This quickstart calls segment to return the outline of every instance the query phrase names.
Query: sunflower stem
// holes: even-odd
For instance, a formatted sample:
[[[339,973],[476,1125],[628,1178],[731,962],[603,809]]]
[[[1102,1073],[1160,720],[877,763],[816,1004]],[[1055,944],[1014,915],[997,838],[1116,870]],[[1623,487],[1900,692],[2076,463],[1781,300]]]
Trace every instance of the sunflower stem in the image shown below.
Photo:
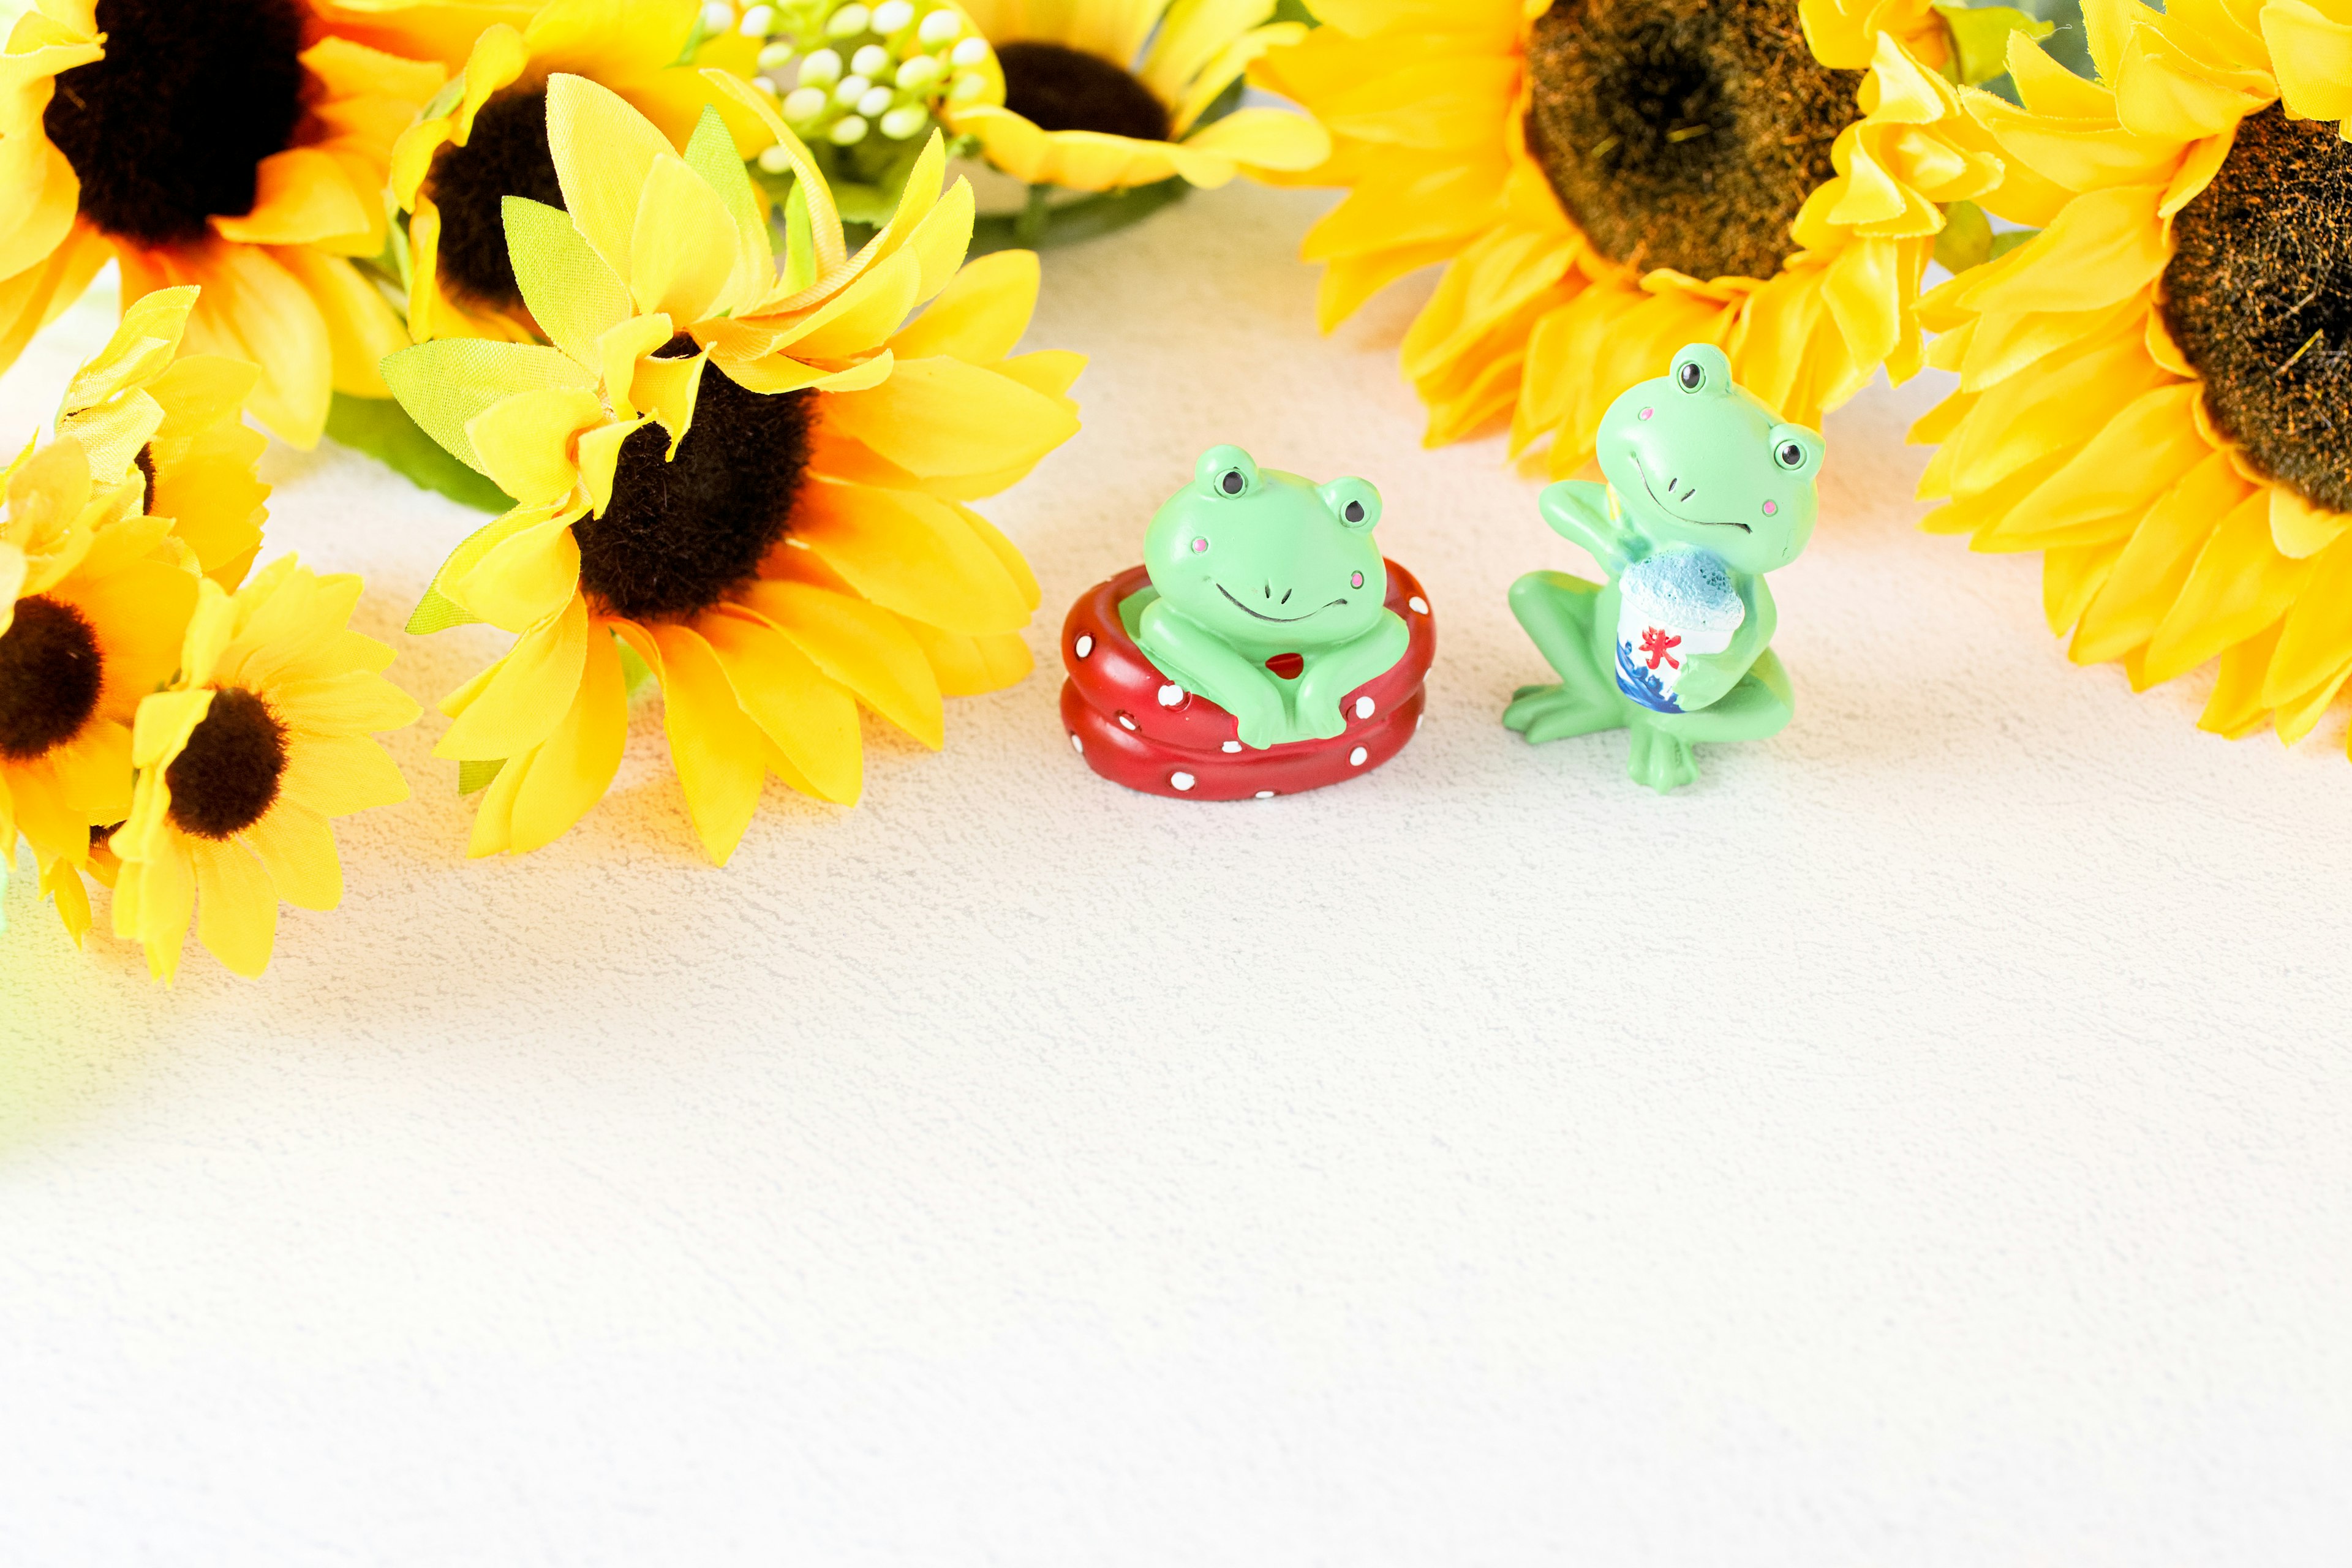
[[[1026,203],[1014,226],[1014,240],[1021,248],[1034,249],[1038,247],[1045,233],[1048,216],[1048,201],[1052,186],[1043,184],[1033,184],[1028,188]]]

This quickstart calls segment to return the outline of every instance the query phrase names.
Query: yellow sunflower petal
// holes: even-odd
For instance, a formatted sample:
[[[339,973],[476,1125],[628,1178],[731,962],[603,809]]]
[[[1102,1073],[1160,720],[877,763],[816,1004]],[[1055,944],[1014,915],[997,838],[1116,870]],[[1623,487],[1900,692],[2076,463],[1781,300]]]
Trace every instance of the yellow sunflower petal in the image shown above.
[[[676,156],[668,142],[617,94],[580,76],[557,73],[548,81],[548,137],[566,209],[582,236],[616,274],[628,276],[641,196],[657,159]]]
[[[2339,122],[2352,118],[2352,17],[2339,3],[2322,7],[2298,0],[2271,0],[2261,7],[2260,25],[2284,99],[2294,113],[2307,119]]]
[[[539,506],[569,495],[579,477],[572,454],[578,435],[605,420],[604,405],[593,391],[577,387],[533,389],[508,395],[474,416],[464,426],[465,438],[488,477],[519,503]]]
[[[1003,250],[966,262],[924,311],[889,341],[896,355],[908,360],[950,354],[968,361],[987,362],[1004,358],[1016,347],[1034,312],[1041,278],[1038,258],[1033,250]]]
[[[364,669],[346,668],[332,674],[280,681],[272,686],[269,700],[274,710],[289,727],[320,735],[352,735],[405,728],[422,715],[415,700],[380,676]]]
[[[2279,643],[2263,681],[2262,696],[2264,706],[2282,708],[2331,679],[2352,658],[2352,542],[2341,540],[2312,560],[2310,573],[2286,614]]]
[[[300,908],[322,912],[338,908],[344,887],[333,830],[326,816],[289,800],[280,800],[241,836],[268,873],[278,898]]]
[[[591,629],[580,684],[571,710],[551,735],[520,766],[509,811],[508,848],[521,854],[541,847],[568,831],[608,789],[624,754],[627,726],[627,701],[623,670],[614,639],[603,626]]]
[[[1079,421],[1066,405],[983,367],[945,356],[901,362],[888,380],[872,390],[828,397],[825,416],[830,426],[856,439],[910,473],[926,476],[990,471],[1036,461],[1076,434]]]
[[[744,602],[783,633],[827,677],[851,691],[875,711],[935,751],[944,744],[944,708],[937,679],[920,647],[892,613],[863,601],[803,584],[766,581],[745,592]]]
[[[643,627],[623,621],[615,626],[659,675],[665,700],[665,725],[674,766],[706,855],[715,865],[726,865],[756,809],[765,769],[759,729],[745,710],[711,643],[690,627],[665,623]]]
[[[285,796],[325,816],[338,816],[406,801],[410,793],[408,784],[383,745],[363,736],[305,736],[291,747],[282,785]]]
[[[514,756],[546,738],[572,706],[589,642],[586,601],[574,594],[561,613],[527,633],[498,665],[495,676],[471,693],[462,708],[448,710],[456,721],[434,749],[436,757],[461,760],[497,760]]]
[[[862,791],[862,752],[855,700],[770,622],[751,611],[723,608],[699,618],[698,626],[727,674],[736,701],[790,763],[795,773],[783,776],[819,797],[845,805],[855,804]]]
[[[2160,683],[2194,668],[2230,647],[2275,624],[2294,598],[2311,564],[2284,557],[2274,550],[2270,535],[2267,497],[2258,492],[2231,511],[2201,551],[2179,597],[2150,641],[2147,667],[2149,682]]]
[[[196,932],[200,942],[233,973],[248,979],[257,978],[267,969],[273,947],[278,918],[278,899],[269,876],[250,852],[234,842],[197,841],[191,846],[198,895]]]

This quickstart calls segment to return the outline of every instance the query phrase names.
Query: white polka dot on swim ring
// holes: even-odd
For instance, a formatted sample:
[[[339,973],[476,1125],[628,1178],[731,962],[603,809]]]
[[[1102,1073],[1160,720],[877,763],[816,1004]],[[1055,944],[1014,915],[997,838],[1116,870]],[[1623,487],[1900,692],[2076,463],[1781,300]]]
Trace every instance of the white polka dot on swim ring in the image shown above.
[[[1075,751],[1083,755],[1083,743],[1080,738],[1075,733],[1071,733],[1070,738]]]
[[[1116,715],[1117,722],[1124,729],[1134,732],[1138,728],[1136,721],[1126,710],[1119,710]]]
[[[1181,686],[1173,682],[1161,686],[1157,692],[1157,700],[1162,707],[1174,708],[1183,701],[1185,693]]]
[[[1197,781],[1192,773],[1183,772],[1176,772],[1171,775],[1171,784],[1177,791],[1183,792],[1192,790]]]
[[[1076,657],[1083,659],[1090,655],[1095,641],[1090,635],[1081,634],[1076,641],[1074,650]]]
[[[1263,790],[1256,793],[1255,798],[1262,800],[1275,797],[1276,792],[1270,790]]]
[[[1350,752],[1349,760],[1352,766],[1362,766],[1368,759],[1368,749],[1359,745]]]
[[[1355,716],[1360,720],[1369,719],[1374,714],[1376,706],[1373,700],[1368,695],[1359,696],[1354,707]]]
[[[1222,743],[1222,752],[1228,753],[1237,753],[1243,750],[1243,744],[1237,741],[1227,741]]]
[[[1429,614],[1429,605],[1421,595],[1413,595],[1408,601],[1409,607],[1414,612],[1424,616]]]

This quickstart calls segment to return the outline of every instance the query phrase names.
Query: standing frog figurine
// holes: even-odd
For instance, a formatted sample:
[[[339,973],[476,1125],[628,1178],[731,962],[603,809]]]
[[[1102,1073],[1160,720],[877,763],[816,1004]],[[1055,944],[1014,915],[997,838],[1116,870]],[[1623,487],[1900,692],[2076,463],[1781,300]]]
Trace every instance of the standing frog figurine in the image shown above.
[[[1347,728],[1339,702],[1349,692],[1397,664],[1410,639],[1403,619],[1386,607],[1383,558],[1371,535],[1382,508],[1378,491],[1362,479],[1344,478],[1318,486],[1295,474],[1258,468],[1245,451],[1226,444],[1201,456],[1192,483],[1162,505],[1147,531],[1144,552],[1154,596],[1141,604],[1135,641],[1157,667],[1187,689],[1199,692],[1234,715],[1242,744],[1261,751],[1285,742],[1332,739]],[[1267,661],[1287,652],[1300,658],[1300,673],[1288,681],[1269,669]]]
[[[1631,731],[1630,777],[1664,794],[1697,778],[1694,742],[1759,740],[1779,732],[1793,715],[1790,682],[1769,646],[1778,619],[1763,574],[1791,563],[1809,542],[1817,513],[1815,485],[1824,448],[1818,432],[1789,423],[1733,381],[1726,354],[1709,344],[1691,344],[1676,354],[1669,375],[1634,385],[1613,402],[1601,423],[1597,449],[1606,484],[1570,480],[1547,487],[1538,503],[1549,526],[1591,553],[1609,577],[1605,586],[1554,571],[1528,573],[1509,590],[1514,614],[1562,680],[1519,689],[1503,721],[1533,743],[1622,727]]]

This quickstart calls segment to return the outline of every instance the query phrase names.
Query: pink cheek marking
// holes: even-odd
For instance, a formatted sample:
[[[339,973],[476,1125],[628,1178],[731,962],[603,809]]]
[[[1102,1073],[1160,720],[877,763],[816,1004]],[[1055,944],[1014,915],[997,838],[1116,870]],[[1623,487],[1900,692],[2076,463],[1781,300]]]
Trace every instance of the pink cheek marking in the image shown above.
[[[1654,413],[1654,409],[1646,407],[1639,410],[1638,418],[1644,421],[1651,419]]]
[[[1351,573],[1350,584],[1352,588],[1361,588],[1365,583],[1364,575],[1361,572]]]
[[[1773,516],[1777,514],[1777,503],[1768,500],[1762,506],[1763,513],[1768,516]]]
[[[1191,547],[1192,551],[1196,553],[1205,552],[1208,548],[1208,542],[1205,538],[1195,538],[1192,542]]]

